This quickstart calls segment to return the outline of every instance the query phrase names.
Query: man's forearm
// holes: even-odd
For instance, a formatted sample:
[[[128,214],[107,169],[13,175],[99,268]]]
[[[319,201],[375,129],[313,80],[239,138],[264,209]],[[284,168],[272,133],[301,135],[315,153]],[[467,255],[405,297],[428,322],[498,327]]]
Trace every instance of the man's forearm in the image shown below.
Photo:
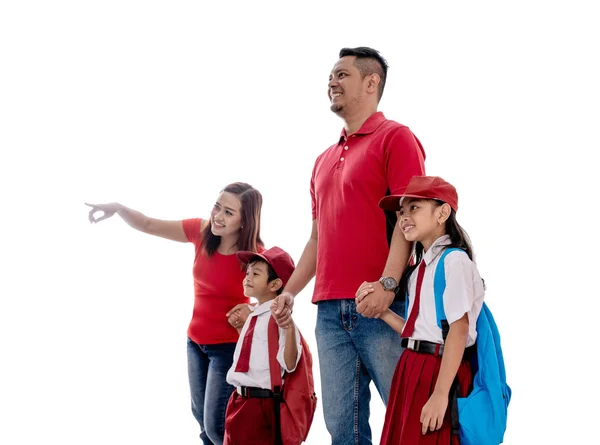
[[[398,224],[396,224],[393,233],[386,265],[382,273],[382,276],[393,277],[398,282],[408,262],[411,251],[412,243],[406,240]]]
[[[307,243],[296,268],[285,287],[285,291],[289,292],[295,296],[306,287],[306,286],[315,275],[316,271],[317,249],[317,239],[311,237]]]

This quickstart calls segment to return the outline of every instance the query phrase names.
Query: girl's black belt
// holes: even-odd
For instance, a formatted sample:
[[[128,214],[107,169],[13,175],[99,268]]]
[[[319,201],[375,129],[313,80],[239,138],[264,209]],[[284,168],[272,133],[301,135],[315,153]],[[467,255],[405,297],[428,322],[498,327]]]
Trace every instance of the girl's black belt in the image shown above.
[[[405,338],[401,339],[401,347],[412,350],[417,352],[438,355],[442,356],[444,345],[422,340],[416,340]]]

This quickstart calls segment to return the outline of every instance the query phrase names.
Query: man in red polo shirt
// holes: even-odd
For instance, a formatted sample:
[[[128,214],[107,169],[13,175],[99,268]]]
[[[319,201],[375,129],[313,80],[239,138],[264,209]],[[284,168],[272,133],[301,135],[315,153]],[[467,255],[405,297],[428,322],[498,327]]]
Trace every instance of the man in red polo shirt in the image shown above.
[[[324,418],[334,445],[372,444],[369,422],[370,381],[374,382],[383,401],[387,404],[393,373],[402,350],[399,337],[378,318],[388,307],[403,315],[404,298],[395,301],[395,288],[409,257],[410,246],[397,226],[386,228],[386,216],[377,204],[385,193],[401,194],[412,176],[425,174],[424,164],[425,154],[419,141],[406,126],[387,119],[377,110],[386,82],[387,63],[376,50],[364,47],[342,49],[329,77],[328,92],[332,111],[345,121],[338,141],[319,156],[315,163],[311,180],[312,214],[313,220],[312,233],[296,268],[279,300],[291,308],[295,296],[316,276],[312,301],[318,305],[316,336],[319,358]],[[372,282],[376,290],[357,305],[354,296],[363,281]],[[288,323],[287,312],[280,303],[279,310],[275,315],[282,327]]]

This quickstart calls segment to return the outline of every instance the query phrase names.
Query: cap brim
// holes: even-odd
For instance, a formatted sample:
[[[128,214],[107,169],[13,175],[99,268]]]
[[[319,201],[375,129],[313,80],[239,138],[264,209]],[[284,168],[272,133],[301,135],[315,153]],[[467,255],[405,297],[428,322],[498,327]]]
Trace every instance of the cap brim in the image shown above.
[[[404,198],[429,199],[433,199],[428,197],[420,195],[410,194],[404,195],[390,195],[383,198],[379,201],[379,205],[382,209],[390,211],[399,211],[401,203]]]
[[[400,200],[402,197],[402,195],[390,195],[383,198],[379,201],[379,207],[380,207],[385,210],[390,211],[398,211],[400,207]]]
[[[262,255],[256,252],[246,251],[239,251],[235,253],[237,254],[236,255],[241,262],[245,264],[249,264],[253,258],[258,257],[259,257],[268,263],[270,262]]]

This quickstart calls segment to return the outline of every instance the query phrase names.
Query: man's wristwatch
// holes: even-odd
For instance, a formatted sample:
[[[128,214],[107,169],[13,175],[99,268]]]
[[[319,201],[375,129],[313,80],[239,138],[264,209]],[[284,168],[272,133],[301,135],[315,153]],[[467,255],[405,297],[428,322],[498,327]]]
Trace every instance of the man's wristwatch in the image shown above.
[[[394,279],[395,278],[382,276],[379,280],[383,287],[386,291],[395,291],[398,284],[396,280]]]

